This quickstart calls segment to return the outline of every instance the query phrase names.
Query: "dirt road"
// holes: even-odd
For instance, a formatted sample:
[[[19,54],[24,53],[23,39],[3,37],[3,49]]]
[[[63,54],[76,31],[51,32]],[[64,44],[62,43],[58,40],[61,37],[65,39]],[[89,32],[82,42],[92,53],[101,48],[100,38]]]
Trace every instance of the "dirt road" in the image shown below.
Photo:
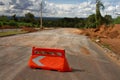
[[[54,30],[49,30],[38,32],[26,34],[19,35],[1,38],[0,39],[0,80],[120,80],[120,66],[119,66],[114,62],[108,58],[102,48],[101,48],[97,45],[89,40],[86,36],[79,35],[72,33],[68,32],[76,29],[56,29]],[[30,69],[27,64],[30,56],[31,54],[31,47],[34,46],[41,47],[58,48],[62,48],[66,50],[66,55],[69,63],[73,70],[73,72],[67,72],[63,73],[61,72],[44,70],[36,69]]]

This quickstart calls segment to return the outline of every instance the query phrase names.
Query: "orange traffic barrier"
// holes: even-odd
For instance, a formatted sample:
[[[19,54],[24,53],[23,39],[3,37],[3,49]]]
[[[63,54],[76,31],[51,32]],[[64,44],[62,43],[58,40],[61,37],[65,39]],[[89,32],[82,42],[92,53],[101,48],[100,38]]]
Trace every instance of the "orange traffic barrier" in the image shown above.
[[[29,61],[29,66],[32,68],[40,68],[48,70],[55,70],[63,72],[67,72],[71,71],[71,68],[70,68],[66,58],[65,55],[65,50],[58,49],[54,49],[42,48],[37,48],[33,47],[32,52],[32,54]]]

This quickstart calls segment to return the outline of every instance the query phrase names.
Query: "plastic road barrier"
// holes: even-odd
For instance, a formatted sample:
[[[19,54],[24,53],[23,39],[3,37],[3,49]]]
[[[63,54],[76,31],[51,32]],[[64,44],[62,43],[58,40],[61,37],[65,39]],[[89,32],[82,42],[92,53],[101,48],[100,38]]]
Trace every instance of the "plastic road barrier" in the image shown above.
[[[65,56],[65,50],[60,49],[56,49],[44,48],[39,48],[33,47],[32,50],[32,54],[29,61],[28,65],[32,68],[41,68],[47,70],[56,70],[62,72],[68,72],[73,70],[69,67],[69,65]]]

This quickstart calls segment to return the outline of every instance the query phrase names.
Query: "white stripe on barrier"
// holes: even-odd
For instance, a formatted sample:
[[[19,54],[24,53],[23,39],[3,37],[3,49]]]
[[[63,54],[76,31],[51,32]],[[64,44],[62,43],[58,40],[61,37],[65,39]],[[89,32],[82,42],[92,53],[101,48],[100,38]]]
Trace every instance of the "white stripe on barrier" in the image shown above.
[[[41,56],[37,57],[31,60],[39,66],[45,66],[39,61],[44,58],[46,57],[44,56]]]

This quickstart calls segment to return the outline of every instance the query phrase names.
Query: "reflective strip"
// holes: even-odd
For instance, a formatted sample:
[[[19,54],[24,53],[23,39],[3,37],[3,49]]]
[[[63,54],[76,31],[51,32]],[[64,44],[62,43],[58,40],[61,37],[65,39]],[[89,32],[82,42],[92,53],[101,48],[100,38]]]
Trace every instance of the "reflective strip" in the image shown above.
[[[41,56],[37,57],[31,60],[39,66],[45,66],[39,61],[44,58],[46,57],[44,56]]]

